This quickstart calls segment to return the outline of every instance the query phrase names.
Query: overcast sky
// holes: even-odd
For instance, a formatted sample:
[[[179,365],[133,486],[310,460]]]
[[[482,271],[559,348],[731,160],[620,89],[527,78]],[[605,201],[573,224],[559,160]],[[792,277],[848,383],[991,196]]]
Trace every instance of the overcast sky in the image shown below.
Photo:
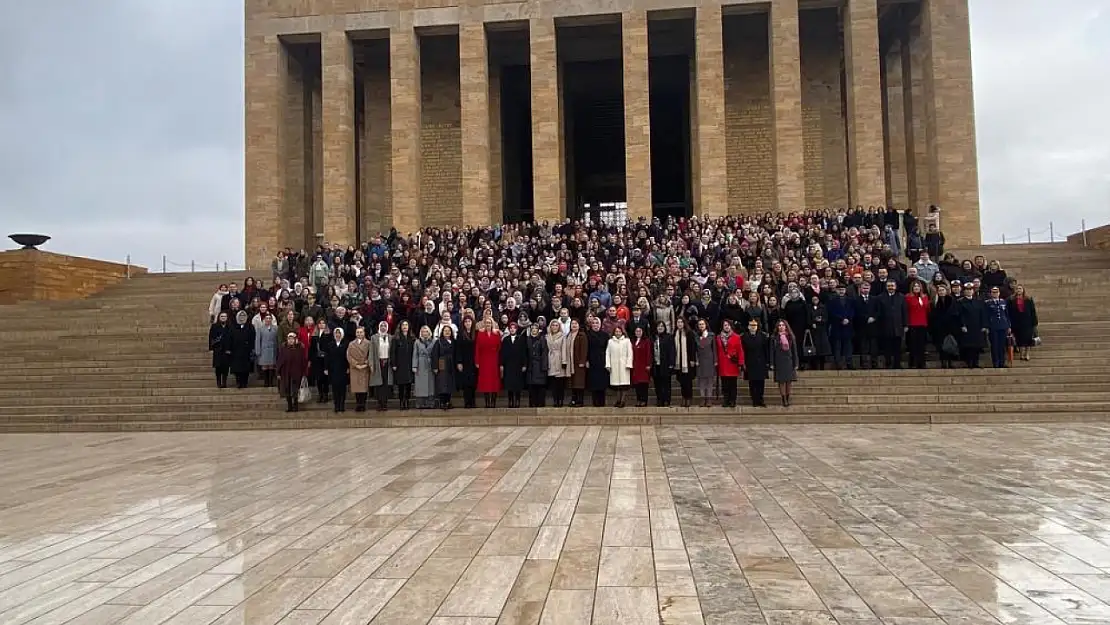
[[[242,5],[234,0],[14,0],[4,2],[0,22],[0,215],[0,236],[19,231],[44,232],[56,238],[45,249],[121,261],[130,253],[135,263],[160,268],[163,253],[179,265],[243,262]],[[1058,233],[1077,232],[1082,218],[1092,225],[1110,221],[1110,0],[971,0],[975,82],[984,240],[989,242],[1045,230],[1053,220]]]

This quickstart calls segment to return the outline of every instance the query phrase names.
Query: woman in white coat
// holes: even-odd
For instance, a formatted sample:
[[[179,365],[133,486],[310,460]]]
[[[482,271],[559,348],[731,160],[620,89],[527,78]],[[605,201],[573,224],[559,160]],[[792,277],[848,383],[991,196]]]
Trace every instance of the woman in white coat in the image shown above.
[[[617,392],[617,401],[614,407],[621,408],[625,406],[624,395],[631,382],[631,371],[633,367],[633,353],[631,341],[626,336],[623,327],[617,325],[614,329],[606,349],[606,368],[609,372],[610,384]]]

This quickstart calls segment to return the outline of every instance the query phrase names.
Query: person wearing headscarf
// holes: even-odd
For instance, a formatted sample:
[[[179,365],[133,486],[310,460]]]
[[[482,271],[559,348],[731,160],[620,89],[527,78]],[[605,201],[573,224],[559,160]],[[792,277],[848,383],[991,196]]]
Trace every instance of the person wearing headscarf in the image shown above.
[[[414,343],[413,370],[414,377],[413,394],[418,403],[418,408],[431,408],[435,395],[435,378],[432,357],[432,351],[434,344],[430,328],[426,325],[420,328],[419,336]]]
[[[212,353],[212,366],[214,370],[218,388],[226,388],[232,357],[232,331],[228,323],[228,313],[222,311],[217,313],[215,321],[210,328],[209,335],[209,349]]]
[[[408,320],[401,320],[397,326],[396,333],[391,342],[389,360],[393,382],[397,386],[400,409],[404,411],[409,409],[410,405],[414,380],[414,355],[415,341],[410,329],[411,325]]]
[[[253,362],[255,351],[255,333],[253,325],[249,321],[249,317],[246,311],[240,310],[236,315],[235,324],[231,329],[231,355],[230,370],[235,375],[237,387],[242,389],[247,387],[250,373],[254,368]]]
[[[695,336],[695,348],[697,363],[696,371],[698,392],[701,399],[703,408],[708,408],[713,395],[713,391],[717,378],[717,360],[716,337],[709,329],[706,319],[698,320]],[[722,325],[726,321],[722,319]]]
[[[569,366],[566,360],[566,352],[564,344],[568,337],[564,336],[561,324],[558,319],[553,319],[548,326],[548,331],[545,338],[548,363],[549,386],[552,394],[553,405],[557,408],[561,408],[563,404],[566,384],[569,374]]]
[[[349,383],[349,363],[347,359],[347,343],[343,327],[338,327],[333,330],[329,339],[321,342],[325,355],[325,375],[330,384],[333,403],[335,413],[344,413]]]
[[[455,351],[454,329],[452,324],[442,327],[440,335],[433,345],[431,352],[431,360],[435,378],[435,389],[440,407],[444,410],[452,409],[451,399],[456,387],[455,380],[457,361]]]
[[[288,332],[285,338],[285,342],[279,350],[276,367],[279,383],[279,393],[286,398],[287,406],[286,412],[297,412],[299,408],[299,393],[301,384],[307,369],[307,365],[304,354],[304,348],[295,332]]]
[[[272,315],[266,314],[262,319],[262,324],[255,333],[255,344],[254,348],[257,366],[261,369],[265,387],[273,387],[275,383],[275,367],[279,342],[277,329],[274,325]]]
[[[376,333],[370,337],[370,375],[369,386],[374,389],[378,412],[386,411],[391,389],[391,370],[390,357],[392,340],[387,322],[383,320],[378,324]]]
[[[348,344],[347,351],[347,357],[349,365],[350,385],[356,400],[355,412],[364,412],[366,407],[371,366],[370,362],[371,348],[365,334],[365,329],[360,326],[355,331],[355,339]]]
[[[549,364],[549,358],[546,338],[541,331],[542,329],[537,322],[528,328],[528,334],[526,343],[528,355],[527,376],[527,381],[529,389],[529,408],[535,408],[545,407],[545,392],[548,380]]]

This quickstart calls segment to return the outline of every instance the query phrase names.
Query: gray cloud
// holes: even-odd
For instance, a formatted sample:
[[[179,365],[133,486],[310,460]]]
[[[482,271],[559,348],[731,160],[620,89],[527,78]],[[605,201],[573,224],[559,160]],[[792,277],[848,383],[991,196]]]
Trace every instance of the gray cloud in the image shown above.
[[[43,231],[57,238],[56,251],[119,260],[130,254],[137,263],[159,268],[163,253],[177,263],[242,263],[242,4],[228,0],[98,0],[7,3],[0,31],[0,216],[5,231]],[[971,0],[984,240],[991,242],[1023,233],[1027,227],[1038,233],[1054,221],[1058,232],[1075,232],[1083,218],[1091,225],[1110,221],[1110,87],[1102,78],[1110,62],[1110,0]]]

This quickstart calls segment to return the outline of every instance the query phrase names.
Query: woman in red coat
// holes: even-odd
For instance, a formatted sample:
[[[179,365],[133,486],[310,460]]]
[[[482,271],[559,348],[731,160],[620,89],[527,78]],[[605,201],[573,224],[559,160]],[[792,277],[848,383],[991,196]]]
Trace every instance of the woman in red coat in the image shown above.
[[[645,335],[643,326],[637,325],[634,329],[634,335],[632,341],[633,363],[631,374],[631,383],[634,387],[637,399],[637,407],[645,407],[648,402],[648,388],[651,377],[653,358],[653,343]]]
[[[744,363],[744,355],[740,337],[733,332],[730,321],[726,320],[722,322],[722,330],[716,341],[718,368],[717,374],[720,378],[723,401],[723,407],[735,407],[737,399],[737,381]]]
[[[909,355],[909,368],[926,369],[926,347],[928,339],[929,323],[931,304],[929,297],[925,294],[920,281],[913,281],[911,288],[911,292],[905,296],[907,315],[907,340]]]
[[[501,390],[500,355],[502,337],[489,318],[484,318],[479,324],[479,331],[475,340],[475,364],[478,370],[476,391],[485,395],[485,408],[495,408],[497,396]]]

